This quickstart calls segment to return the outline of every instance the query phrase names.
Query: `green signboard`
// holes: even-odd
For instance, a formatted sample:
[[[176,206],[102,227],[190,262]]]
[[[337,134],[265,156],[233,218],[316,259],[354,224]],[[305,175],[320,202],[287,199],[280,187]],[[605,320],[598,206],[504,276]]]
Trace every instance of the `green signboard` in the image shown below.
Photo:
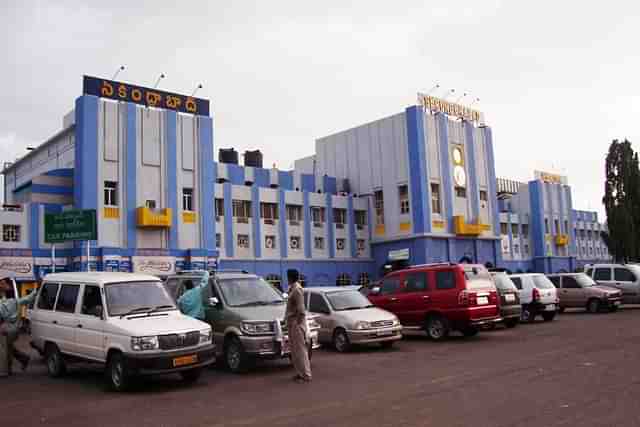
[[[45,243],[60,243],[68,241],[81,240],[97,240],[97,231],[96,210],[71,210],[56,214],[45,214]]]

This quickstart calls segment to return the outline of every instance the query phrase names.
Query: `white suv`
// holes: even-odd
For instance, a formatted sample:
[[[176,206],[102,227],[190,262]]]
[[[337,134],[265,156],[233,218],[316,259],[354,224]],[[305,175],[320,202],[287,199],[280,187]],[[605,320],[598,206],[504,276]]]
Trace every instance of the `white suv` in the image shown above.
[[[86,273],[62,273],[50,274],[45,277],[31,313],[32,346],[45,356],[47,368],[51,376],[58,377],[66,373],[66,363],[77,360],[95,362],[106,365],[106,380],[110,387],[117,391],[124,390],[129,384],[132,376],[162,374],[179,372],[185,381],[192,382],[198,380],[203,367],[215,362],[215,348],[212,342],[212,329],[208,324],[181,314],[159,279],[153,276],[140,274],[100,272]]]
[[[533,322],[536,316],[541,315],[545,321],[552,321],[554,318],[558,309],[559,300],[556,289],[552,282],[542,274],[536,273],[518,274],[509,276],[520,293],[520,300],[522,307],[521,319],[525,322]]]
[[[636,304],[640,303],[640,265],[636,264],[591,264],[585,266],[585,273],[593,279],[597,284],[618,289],[622,292],[622,304]]]

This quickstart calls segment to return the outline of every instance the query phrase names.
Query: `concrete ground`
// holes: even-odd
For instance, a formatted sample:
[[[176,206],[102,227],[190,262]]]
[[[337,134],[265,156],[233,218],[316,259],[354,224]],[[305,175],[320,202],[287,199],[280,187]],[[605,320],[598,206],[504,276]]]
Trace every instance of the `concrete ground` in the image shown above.
[[[175,376],[147,379],[138,382],[131,392],[120,394],[105,391],[100,370],[86,365],[73,367],[64,379],[48,378],[43,362],[37,358],[28,371],[0,381],[0,425],[13,426],[212,426],[459,426],[640,426],[640,308],[627,308],[616,313],[592,315],[581,312],[568,312],[547,323],[541,321],[509,330],[486,331],[471,339],[454,336],[442,343],[431,342],[420,334],[411,334],[390,350],[367,348],[343,355],[327,349],[316,351],[313,358],[314,381],[308,385],[291,382],[292,370],[286,361],[262,363],[246,375],[233,375],[221,369],[209,369],[197,384],[187,387]]]

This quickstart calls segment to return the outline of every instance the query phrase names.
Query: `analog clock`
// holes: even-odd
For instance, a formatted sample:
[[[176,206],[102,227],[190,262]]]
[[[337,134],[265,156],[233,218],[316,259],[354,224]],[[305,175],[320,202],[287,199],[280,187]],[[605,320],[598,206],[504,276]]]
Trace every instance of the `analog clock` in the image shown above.
[[[463,167],[458,165],[454,167],[453,176],[454,174],[454,179],[456,186],[463,187],[467,186],[466,185],[466,175],[465,171]]]

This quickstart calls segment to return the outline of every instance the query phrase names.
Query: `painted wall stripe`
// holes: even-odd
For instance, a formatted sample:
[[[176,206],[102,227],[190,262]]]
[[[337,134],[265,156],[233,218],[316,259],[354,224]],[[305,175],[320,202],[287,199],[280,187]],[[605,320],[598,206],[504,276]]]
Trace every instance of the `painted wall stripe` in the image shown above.
[[[471,216],[474,221],[480,222],[480,210],[479,206],[480,202],[479,197],[479,187],[476,166],[474,132],[474,127],[472,123],[465,120],[463,123],[465,138],[465,152],[466,154],[469,174],[469,194],[467,196],[471,203]]]
[[[454,231],[452,218],[454,209],[453,194],[453,187],[452,170],[450,158],[450,149],[448,133],[448,117],[443,113],[439,113],[436,117],[438,128],[441,169],[442,185],[444,204],[444,209],[443,216],[446,220],[447,226],[447,230],[450,234]]]
[[[95,191],[100,188],[97,175],[98,157],[97,149],[98,145],[98,98],[94,96],[84,95],[76,99],[76,107],[75,111],[76,119],[76,126],[75,130],[76,134],[74,150],[75,150],[75,161],[76,173],[74,175],[74,203],[77,208],[84,209],[97,209],[98,205],[98,191]]]
[[[177,196],[182,193],[182,189],[177,189],[177,113],[174,111],[165,111],[166,143],[166,169],[167,179],[166,187],[167,207],[172,210],[172,227],[168,230],[169,238],[169,248],[174,249],[179,249],[178,236],[179,223],[178,219],[179,215]]]
[[[251,186],[252,206],[252,213],[253,219],[252,219],[254,243],[254,255],[257,259],[261,257],[262,243],[261,232],[262,226],[260,203],[260,188],[256,185]]]
[[[327,243],[329,250],[329,258],[335,258],[335,244],[336,246],[334,228],[335,226],[334,221],[332,201],[332,193],[325,193],[326,200],[327,224],[328,235],[327,239]]]
[[[492,135],[492,129],[489,127],[484,127],[483,130],[486,157],[486,162],[489,174],[489,193],[488,195],[490,203],[490,214],[492,215],[493,221],[494,235],[498,237],[500,233],[499,224],[499,216],[497,204],[497,198],[495,164],[494,149]],[[501,254],[501,251],[497,252]]]
[[[309,192],[304,191],[303,196],[303,208],[304,230],[304,250],[305,258],[312,258],[312,246],[313,242],[311,240],[311,220],[310,203]]]
[[[531,181],[529,184],[530,204],[531,210],[530,216],[531,232],[531,240],[534,244],[533,257],[544,257],[546,253],[545,248],[544,212],[543,209],[542,181]]]
[[[280,251],[281,258],[287,258],[288,250],[287,220],[286,212],[286,208],[285,191],[281,188],[278,192],[279,196],[278,200],[279,214]]]
[[[409,167],[409,178],[411,201],[411,209],[413,221],[413,229],[414,233],[422,233],[431,231],[431,213],[429,203],[427,171],[426,138],[424,130],[424,115],[422,107],[412,106],[405,110]]]
[[[356,231],[354,210],[353,197],[352,195],[348,195],[348,221],[349,231],[350,249],[351,257],[356,259],[357,255],[357,244]]]
[[[199,128],[200,166],[200,209],[202,237],[202,245],[205,250],[216,250],[215,240],[216,227],[214,201],[215,179],[213,164],[214,156],[213,129],[212,117],[198,116]]]
[[[233,224],[232,192],[231,183],[225,182],[223,185],[224,209],[224,213],[225,233],[224,237],[225,251],[225,256],[231,258],[234,256],[235,243],[234,239]]]
[[[126,213],[127,247],[131,249],[137,247],[136,228],[137,188],[137,176],[136,123],[136,105],[131,103],[126,103],[126,120],[125,177],[126,186],[121,193],[124,193],[126,198],[125,205]]]

